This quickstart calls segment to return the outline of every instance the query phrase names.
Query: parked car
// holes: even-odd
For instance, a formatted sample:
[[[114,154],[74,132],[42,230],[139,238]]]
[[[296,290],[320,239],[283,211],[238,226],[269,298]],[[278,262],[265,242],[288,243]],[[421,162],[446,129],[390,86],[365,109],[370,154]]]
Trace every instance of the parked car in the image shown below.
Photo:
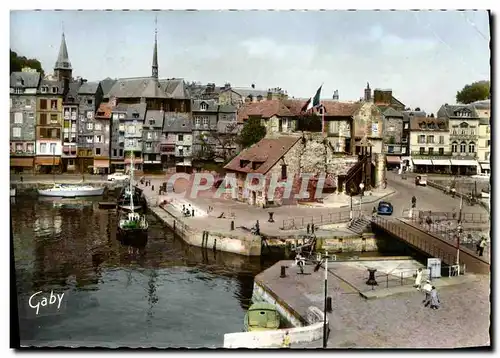
[[[417,175],[415,179],[415,184],[421,186],[426,186],[427,184],[427,175]]]
[[[393,207],[392,204],[386,201],[380,201],[378,205],[377,212],[378,215],[392,215],[393,211]]]
[[[481,198],[485,199],[490,198],[490,192],[489,188],[485,188],[481,190]]]
[[[107,181],[120,181],[129,180],[130,176],[122,172],[115,172],[115,173],[108,175]]]

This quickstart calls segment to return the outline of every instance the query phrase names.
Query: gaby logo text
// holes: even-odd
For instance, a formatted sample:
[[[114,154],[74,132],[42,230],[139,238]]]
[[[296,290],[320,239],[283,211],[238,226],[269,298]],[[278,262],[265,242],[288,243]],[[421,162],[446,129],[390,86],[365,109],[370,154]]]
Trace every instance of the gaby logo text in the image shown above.
[[[59,310],[61,306],[62,300],[64,296],[64,293],[58,294],[51,291],[49,296],[44,295],[42,291],[39,291],[30,296],[29,301],[29,306],[36,310],[36,315],[39,315],[40,307],[53,306],[57,304],[57,310]]]

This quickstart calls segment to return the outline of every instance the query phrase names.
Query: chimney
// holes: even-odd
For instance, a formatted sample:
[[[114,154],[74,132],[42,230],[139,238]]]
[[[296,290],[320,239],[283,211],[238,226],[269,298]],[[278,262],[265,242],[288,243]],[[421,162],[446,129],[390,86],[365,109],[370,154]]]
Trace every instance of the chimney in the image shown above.
[[[364,91],[364,101],[369,102],[370,102],[372,98],[371,91],[370,87],[368,82],[367,81],[367,86]]]
[[[231,84],[229,83],[225,83],[224,88],[225,89],[230,89],[231,88]]]
[[[253,88],[251,89],[255,89],[255,84],[252,83],[251,87]]]
[[[339,101],[339,95],[338,90],[335,90],[333,96],[333,100],[335,101]]]
[[[271,89],[268,89],[267,96],[267,100],[272,100],[273,98],[273,93]]]

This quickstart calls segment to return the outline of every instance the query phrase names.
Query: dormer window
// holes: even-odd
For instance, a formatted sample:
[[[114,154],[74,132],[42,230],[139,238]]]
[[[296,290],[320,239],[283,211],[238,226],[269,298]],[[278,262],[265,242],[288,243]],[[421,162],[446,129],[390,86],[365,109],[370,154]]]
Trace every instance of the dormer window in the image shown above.
[[[250,162],[251,161],[245,160],[240,160],[240,167],[243,168],[247,166]]]
[[[139,113],[133,113],[132,116],[132,118],[139,118]]]
[[[43,93],[47,93],[48,91],[48,87],[44,86],[41,88],[41,92]]]
[[[466,122],[462,122],[460,125],[460,128],[468,128],[469,126]]]
[[[153,126],[155,122],[156,121],[152,118],[150,118],[149,121],[149,125]]]
[[[52,93],[54,93],[54,94],[58,92],[57,87],[52,87]]]
[[[261,162],[252,162],[252,170],[257,170],[263,163]]]
[[[419,125],[420,129],[425,129],[426,128],[426,124],[423,122],[422,121]]]
[[[204,102],[203,101],[200,105],[200,109],[203,111],[209,110],[208,109],[208,104]]]

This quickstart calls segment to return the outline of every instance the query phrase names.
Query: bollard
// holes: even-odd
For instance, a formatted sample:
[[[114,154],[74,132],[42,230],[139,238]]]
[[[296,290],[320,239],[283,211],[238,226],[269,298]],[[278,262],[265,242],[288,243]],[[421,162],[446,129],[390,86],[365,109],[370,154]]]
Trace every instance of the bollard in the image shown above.
[[[176,222],[174,219],[173,224],[173,230],[175,233],[176,229]]]
[[[313,224],[312,223],[311,228],[312,234],[316,233],[315,232],[315,225]]]
[[[332,312],[332,297],[328,296],[330,297],[327,297],[326,302],[326,311],[328,312]]]
[[[310,224],[307,224],[306,231],[307,229],[307,234],[311,233],[310,232]]]
[[[286,266],[281,266],[281,271],[280,278],[285,278],[286,276]]]
[[[192,217],[194,217],[195,210],[193,208],[192,211]]]
[[[152,184],[151,189],[154,193],[154,185],[153,186]]]
[[[231,221],[230,228],[231,231],[234,231],[234,221]]]

